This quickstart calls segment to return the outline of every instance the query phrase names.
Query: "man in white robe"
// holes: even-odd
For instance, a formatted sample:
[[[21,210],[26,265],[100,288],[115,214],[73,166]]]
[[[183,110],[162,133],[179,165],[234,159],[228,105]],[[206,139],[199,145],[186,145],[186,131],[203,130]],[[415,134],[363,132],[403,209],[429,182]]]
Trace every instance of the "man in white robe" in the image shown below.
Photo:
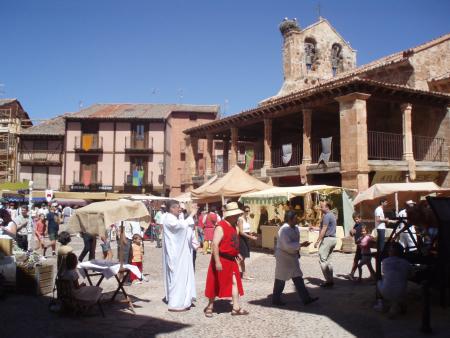
[[[165,294],[169,311],[184,311],[189,309],[196,298],[195,280],[193,262],[192,249],[192,230],[191,226],[194,224],[193,217],[197,211],[196,207],[192,208],[191,215],[185,219],[180,219],[180,206],[178,201],[172,201],[168,203],[168,212],[165,216],[163,222],[163,271],[165,286]]]
[[[300,256],[299,251],[301,246],[307,246],[311,243],[307,242],[300,243],[300,233],[296,223],[297,214],[293,211],[287,211],[285,218],[286,223],[281,226],[278,232],[277,244],[275,253],[276,259],[275,278],[272,301],[273,305],[282,306],[286,304],[281,299],[282,292],[283,292],[286,280],[292,279],[296,288],[298,294],[304,305],[310,304],[319,298],[310,296],[304,284],[302,270],[301,272],[299,261]]]

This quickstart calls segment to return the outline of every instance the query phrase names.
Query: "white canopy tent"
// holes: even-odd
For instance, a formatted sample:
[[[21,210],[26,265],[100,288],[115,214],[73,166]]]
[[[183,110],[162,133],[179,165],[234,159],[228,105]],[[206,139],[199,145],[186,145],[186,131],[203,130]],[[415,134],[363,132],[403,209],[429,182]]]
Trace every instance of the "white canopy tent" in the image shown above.
[[[381,199],[386,199],[390,205],[396,206],[395,207],[396,214],[398,214],[399,209],[408,199],[417,202],[423,197],[435,193],[437,194],[448,193],[449,189],[443,189],[433,182],[413,182],[409,183],[383,183],[375,184],[368,189],[358,194],[353,202],[353,206],[359,206],[360,211],[362,214],[371,215]]]

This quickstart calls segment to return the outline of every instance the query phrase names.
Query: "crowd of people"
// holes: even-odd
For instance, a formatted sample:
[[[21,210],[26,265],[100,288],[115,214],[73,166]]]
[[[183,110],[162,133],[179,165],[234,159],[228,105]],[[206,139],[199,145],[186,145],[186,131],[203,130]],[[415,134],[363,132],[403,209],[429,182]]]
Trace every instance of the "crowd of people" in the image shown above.
[[[192,205],[189,213],[183,203],[172,200],[155,210],[151,210],[152,220],[147,229],[143,228],[138,220],[130,220],[110,225],[104,235],[99,236],[104,259],[113,259],[111,240],[117,240],[118,252],[122,252],[123,262],[134,265],[143,273],[144,246],[143,240],[148,239],[156,242],[156,247],[162,249],[165,296],[169,311],[185,311],[189,309],[197,297],[195,283],[195,264],[197,251],[201,250],[205,254],[211,254],[204,293],[209,301],[203,312],[207,318],[213,316],[215,298],[232,298],[232,315],[246,315],[250,312],[241,307],[240,300],[244,293],[242,279],[254,279],[248,273],[245,261],[250,255],[250,242],[258,239],[251,231],[250,207],[246,206],[241,207],[235,202],[225,204],[220,213],[215,207],[199,211],[196,205]],[[415,227],[408,223],[407,209],[415,205],[414,201],[408,201],[395,220],[388,219],[384,214],[388,201],[382,200],[374,212],[374,228],[364,224],[358,212],[352,215],[355,223],[351,233],[357,246],[349,278],[355,281],[355,274],[358,269],[358,281],[362,281],[362,269],[366,265],[372,279],[377,281],[378,307],[384,307],[389,301],[391,313],[397,313],[403,309],[407,280],[411,270],[409,263],[402,257],[404,252],[412,252],[417,249],[417,237]],[[15,238],[19,247],[24,250],[30,250],[30,236],[34,228],[35,250],[41,250],[44,257],[48,248],[52,248],[52,255],[56,256],[56,240],[60,242],[58,257],[63,256],[71,262],[75,259],[81,263],[87,255],[90,260],[95,259],[97,237],[88,233],[80,233],[85,246],[77,258],[69,244],[71,235],[66,232],[59,233],[60,224],[67,223],[77,208],[55,204],[35,206],[31,212],[26,205],[17,209],[13,203],[0,209],[0,231]],[[278,231],[275,252],[276,262],[272,300],[273,306],[283,306],[282,294],[287,280],[292,279],[301,301],[306,305],[318,300],[317,296],[312,296],[305,286],[300,261],[300,248],[313,244],[307,241],[301,242],[297,213],[287,209],[284,220]],[[337,241],[336,234],[337,219],[330,202],[320,201],[321,220],[318,226],[310,225],[310,231],[318,231],[318,238],[314,245],[318,250],[319,262],[324,278],[321,288],[332,288],[334,284],[332,257]],[[395,241],[385,250],[385,225],[395,223]],[[147,278],[131,274],[128,283],[140,283]],[[72,271],[67,278],[78,280]],[[118,235],[122,226],[124,235],[121,240]],[[372,258],[376,256],[376,270],[372,265]],[[376,229],[376,239],[370,234]],[[376,248],[377,256],[371,249]],[[44,240],[47,234],[49,241]]]
[[[19,248],[25,251],[41,250],[44,257],[48,248],[52,248],[52,255],[56,257],[56,243],[60,225],[67,222],[77,207],[63,206],[57,203],[45,204],[47,203],[35,204],[30,211],[28,205],[18,205],[15,203],[2,204],[0,210],[0,232],[15,239]],[[35,247],[31,248],[32,238],[35,242]],[[47,235],[49,243],[44,242]]]

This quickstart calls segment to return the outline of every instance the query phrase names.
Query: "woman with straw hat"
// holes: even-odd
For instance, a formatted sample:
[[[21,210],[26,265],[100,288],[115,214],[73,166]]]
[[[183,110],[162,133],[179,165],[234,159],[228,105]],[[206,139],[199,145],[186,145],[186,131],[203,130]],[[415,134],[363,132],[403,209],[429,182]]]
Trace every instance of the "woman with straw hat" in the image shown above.
[[[205,316],[209,318],[213,316],[213,308],[215,297],[224,298],[232,298],[233,307],[231,313],[232,316],[244,315],[248,315],[249,312],[241,308],[239,301],[241,296],[244,294],[238,265],[238,261],[242,259],[239,253],[239,237],[236,225],[238,219],[243,213],[236,202],[232,202],[225,205],[224,220],[220,221],[215,228],[212,246],[212,255],[210,263],[206,282],[205,295],[209,300],[208,306],[204,309]]]

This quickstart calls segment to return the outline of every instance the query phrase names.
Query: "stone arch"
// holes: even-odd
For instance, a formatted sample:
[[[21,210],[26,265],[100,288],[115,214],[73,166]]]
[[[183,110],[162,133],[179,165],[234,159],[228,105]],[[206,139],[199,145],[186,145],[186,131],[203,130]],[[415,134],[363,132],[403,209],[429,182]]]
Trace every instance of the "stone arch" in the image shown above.
[[[342,45],[338,43],[333,43],[331,50],[331,62],[333,75],[337,75],[335,74],[340,70],[341,70],[343,63],[342,49]]]
[[[305,62],[307,70],[312,70],[312,67],[314,63],[317,59],[317,44],[316,40],[312,37],[306,37],[304,41],[305,58]]]

